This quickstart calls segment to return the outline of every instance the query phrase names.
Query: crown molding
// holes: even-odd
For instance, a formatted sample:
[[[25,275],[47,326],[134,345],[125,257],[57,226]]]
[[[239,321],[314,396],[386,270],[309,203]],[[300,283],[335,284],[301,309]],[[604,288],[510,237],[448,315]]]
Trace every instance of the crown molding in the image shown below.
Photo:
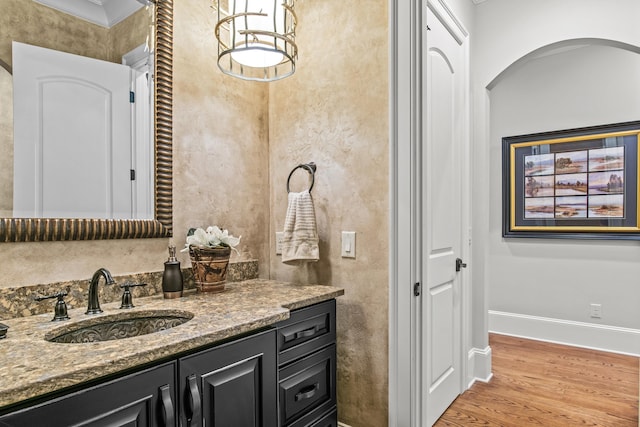
[[[74,16],[105,28],[109,28],[125,19],[144,6],[136,0],[77,0],[73,1],[65,0],[32,0],[43,5]]]

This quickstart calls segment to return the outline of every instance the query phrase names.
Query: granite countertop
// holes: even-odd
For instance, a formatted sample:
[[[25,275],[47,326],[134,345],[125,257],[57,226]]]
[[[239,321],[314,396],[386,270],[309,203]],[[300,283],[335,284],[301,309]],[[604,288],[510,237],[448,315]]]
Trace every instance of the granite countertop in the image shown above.
[[[180,299],[164,299],[161,295],[134,299],[135,308],[124,310],[119,309],[120,303],[100,304],[105,313],[97,315],[85,315],[86,308],[69,309],[70,321],[52,322],[54,300],[51,300],[51,313],[1,321],[9,327],[6,339],[0,340],[0,408],[101,377],[169,357],[186,351],[217,342],[276,323],[289,317],[289,311],[334,298],[344,294],[341,288],[319,285],[305,285],[258,279],[226,284],[225,292],[214,294],[187,293]],[[125,312],[141,311],[150,312],[155,310],[178,310],[193,313],[194,317],[186,323],[163,331],[141,336],[109,341],[73,344],[48,342],[44,338],[45,334],[77,322]]]

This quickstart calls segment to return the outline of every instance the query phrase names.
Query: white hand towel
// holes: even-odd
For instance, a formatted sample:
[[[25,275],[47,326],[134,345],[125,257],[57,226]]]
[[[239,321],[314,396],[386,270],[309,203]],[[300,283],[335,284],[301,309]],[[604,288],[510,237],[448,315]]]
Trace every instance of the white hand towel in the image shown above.
[[[289,264],[299,264],[307,262],[315,262],[319,260],[318,238],[313,200],[308,190],[298,193],[288,192],[288,205],[284,227],[282,247],[282,262]]]

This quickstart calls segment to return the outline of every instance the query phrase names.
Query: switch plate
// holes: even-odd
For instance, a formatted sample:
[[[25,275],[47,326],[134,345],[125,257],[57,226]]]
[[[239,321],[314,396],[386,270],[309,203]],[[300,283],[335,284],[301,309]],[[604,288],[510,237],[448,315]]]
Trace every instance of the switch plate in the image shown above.
[[[590,317],[593,318],[601,318],[602,316],[602,305],[600,304],[591,304],[590,307]]]
[[[356,258],[356,242],[355,237],[356,233],[352,231],[342,231],[341,254],[343,258]]]
[[[276,232],[275,235],[275,245],[276,255],[282,255],[282,254],[283,232]]]

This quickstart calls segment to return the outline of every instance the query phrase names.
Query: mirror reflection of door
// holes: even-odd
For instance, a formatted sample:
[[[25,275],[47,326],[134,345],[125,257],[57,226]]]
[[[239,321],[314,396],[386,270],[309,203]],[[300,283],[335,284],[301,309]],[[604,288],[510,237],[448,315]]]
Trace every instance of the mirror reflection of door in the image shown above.
[[[131,69],[132,90],[135,95],[135,101],[132,105],[132,162],[135,173],[135,179],[132,183],[132,219],[154,219],[155,209],[154,188],[155,180],[154,135],[153,102],[153,54],[149,54],[148,47],[144,43],[123,56],[123,64],[128,65]]]
[[[132,143],[130,92],[130,67],[122,65],[13,42],[14,127],[14,217],[91,218],[132,218]]]
[[[6,185],[0,185],[0,218],[5,217],[11,217],[13,213],[13,186],[9,185],[13,180],[13,89],[12,77],[9,71],[0,64],[0,146],[2,154],[0,157],[0,182]]]

